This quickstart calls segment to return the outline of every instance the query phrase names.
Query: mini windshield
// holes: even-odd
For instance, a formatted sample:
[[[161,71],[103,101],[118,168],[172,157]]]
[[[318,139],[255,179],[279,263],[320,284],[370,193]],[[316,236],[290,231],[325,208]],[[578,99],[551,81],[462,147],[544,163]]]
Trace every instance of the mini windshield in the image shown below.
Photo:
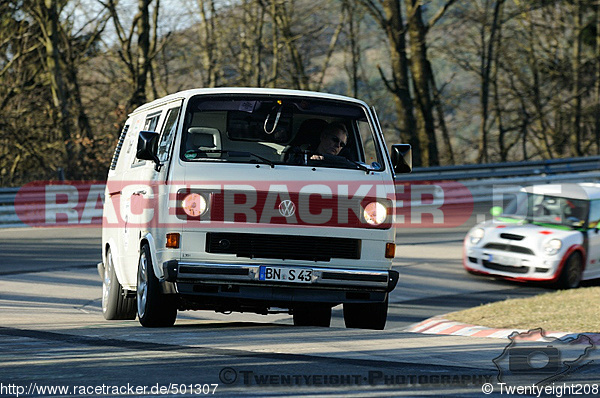
[[[525,193],[519,193],[514,200],[511,201],[501,216],[534,223],[554,225],[573,228],[580,228],[586,225],[589,206],[589,201],[585,200],[560,197],[548,195]]]
[[[383,159],[364,107],[355,104],[338,101],[299,97],[245,96],[198,96],[191,99],[186,112],[181,151],[181,159],[188,162],[228,162],[264,164],[274,168],[282,164],[304,167],[329,167],[378,171],[383,169]]]

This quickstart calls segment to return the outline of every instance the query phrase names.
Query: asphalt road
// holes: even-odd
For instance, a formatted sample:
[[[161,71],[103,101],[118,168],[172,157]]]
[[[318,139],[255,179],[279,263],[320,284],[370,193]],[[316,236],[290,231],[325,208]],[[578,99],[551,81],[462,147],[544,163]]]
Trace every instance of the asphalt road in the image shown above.
[[[299,395],[338,396],[425,395],[481,396],[481,384],[492,380],[498,372],[491,360],[502,353],[507,344],[505,340],[413,334],[403,331],[410,325],[430,317],[492,301],[529,296],[548,291],[545,287],[524,285],[470,276],[463,271],[460,260],[462,240],[467,229],[467,225],[452,229],[419,229],[400,231],[394,267],[402,273],[399,285],[391,295],[388,322],[385,332],[344,329],[341,308],[334,308],[331,328],[295,328],[289,315],[218,314],[207,312],[184,312],[179,315],[175,327],[164,329],[144,329],[135,321],[104,322],[100,309],[101,283],[94,266],[100,259],[100,231],[96,229],[16,229],[0,231],[0,396],[27,395],[47,386],[62,386],[70,389],[51,396],[102,395],[181,396],[182,392],[204,395],[278,396]],[[583,381],[596,380],[599,368],[590,366],[577,374]]]

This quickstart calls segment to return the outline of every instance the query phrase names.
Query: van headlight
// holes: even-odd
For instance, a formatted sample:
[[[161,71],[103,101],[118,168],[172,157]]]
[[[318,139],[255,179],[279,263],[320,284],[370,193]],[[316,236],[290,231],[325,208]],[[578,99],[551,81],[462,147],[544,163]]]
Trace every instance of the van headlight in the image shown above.
[[[198,217],[206,213],[208,207],[208,203],[206,199],[203,195],[196,193],[190,193],[183,198],[181,205],[184,211],[188,216],[193,217]]]
[[[484,236],[486,231],[482,228],[477,228],[473,230],[472,230],[469,235],[469,240],[471,244],[475,245],[479,243]]]
[[[562,241],[558,239],[552,239],[550,240],[544,244],[543,248],[545,253],[550,256],[557,254],[560,249],[561,249],[562,245]]]
[[[387,207],[383,204],[379,202],[375,201],[370,203],[364,208],[363,212],[363,216],[366,222],[372,225],[379,225],[385,222],[387,215]]]

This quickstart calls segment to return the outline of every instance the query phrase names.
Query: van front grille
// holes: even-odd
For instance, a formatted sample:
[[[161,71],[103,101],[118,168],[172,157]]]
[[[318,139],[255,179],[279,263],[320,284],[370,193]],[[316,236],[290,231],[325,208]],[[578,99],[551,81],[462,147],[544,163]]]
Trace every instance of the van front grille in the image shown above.
[[[234,254],[239,257],[256,258],[283,259],[321,261],[329,261],[333,258],[360,259],[361,240],[357,239],[305,236],[262,234],[230,233],[219,233],[209,232],[206,236],[206,253]]]

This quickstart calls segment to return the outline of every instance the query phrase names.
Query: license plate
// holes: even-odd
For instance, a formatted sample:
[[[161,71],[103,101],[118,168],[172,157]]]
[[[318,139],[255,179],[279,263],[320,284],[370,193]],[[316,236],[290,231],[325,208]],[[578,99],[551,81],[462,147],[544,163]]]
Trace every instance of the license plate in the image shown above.
[[[281,282],[304,283],[312,283],[312,270],[304,268],[283,267],[265,266],[260,266],[259,271],[259,280],[264,281],[277,281]]]
[[[505,256],[499,255],[493,255],[493,257],[490,253],[488,261],[493,262],[497,264],[511,266],[518,266],[520,263],[520,259],[512,257]]]

